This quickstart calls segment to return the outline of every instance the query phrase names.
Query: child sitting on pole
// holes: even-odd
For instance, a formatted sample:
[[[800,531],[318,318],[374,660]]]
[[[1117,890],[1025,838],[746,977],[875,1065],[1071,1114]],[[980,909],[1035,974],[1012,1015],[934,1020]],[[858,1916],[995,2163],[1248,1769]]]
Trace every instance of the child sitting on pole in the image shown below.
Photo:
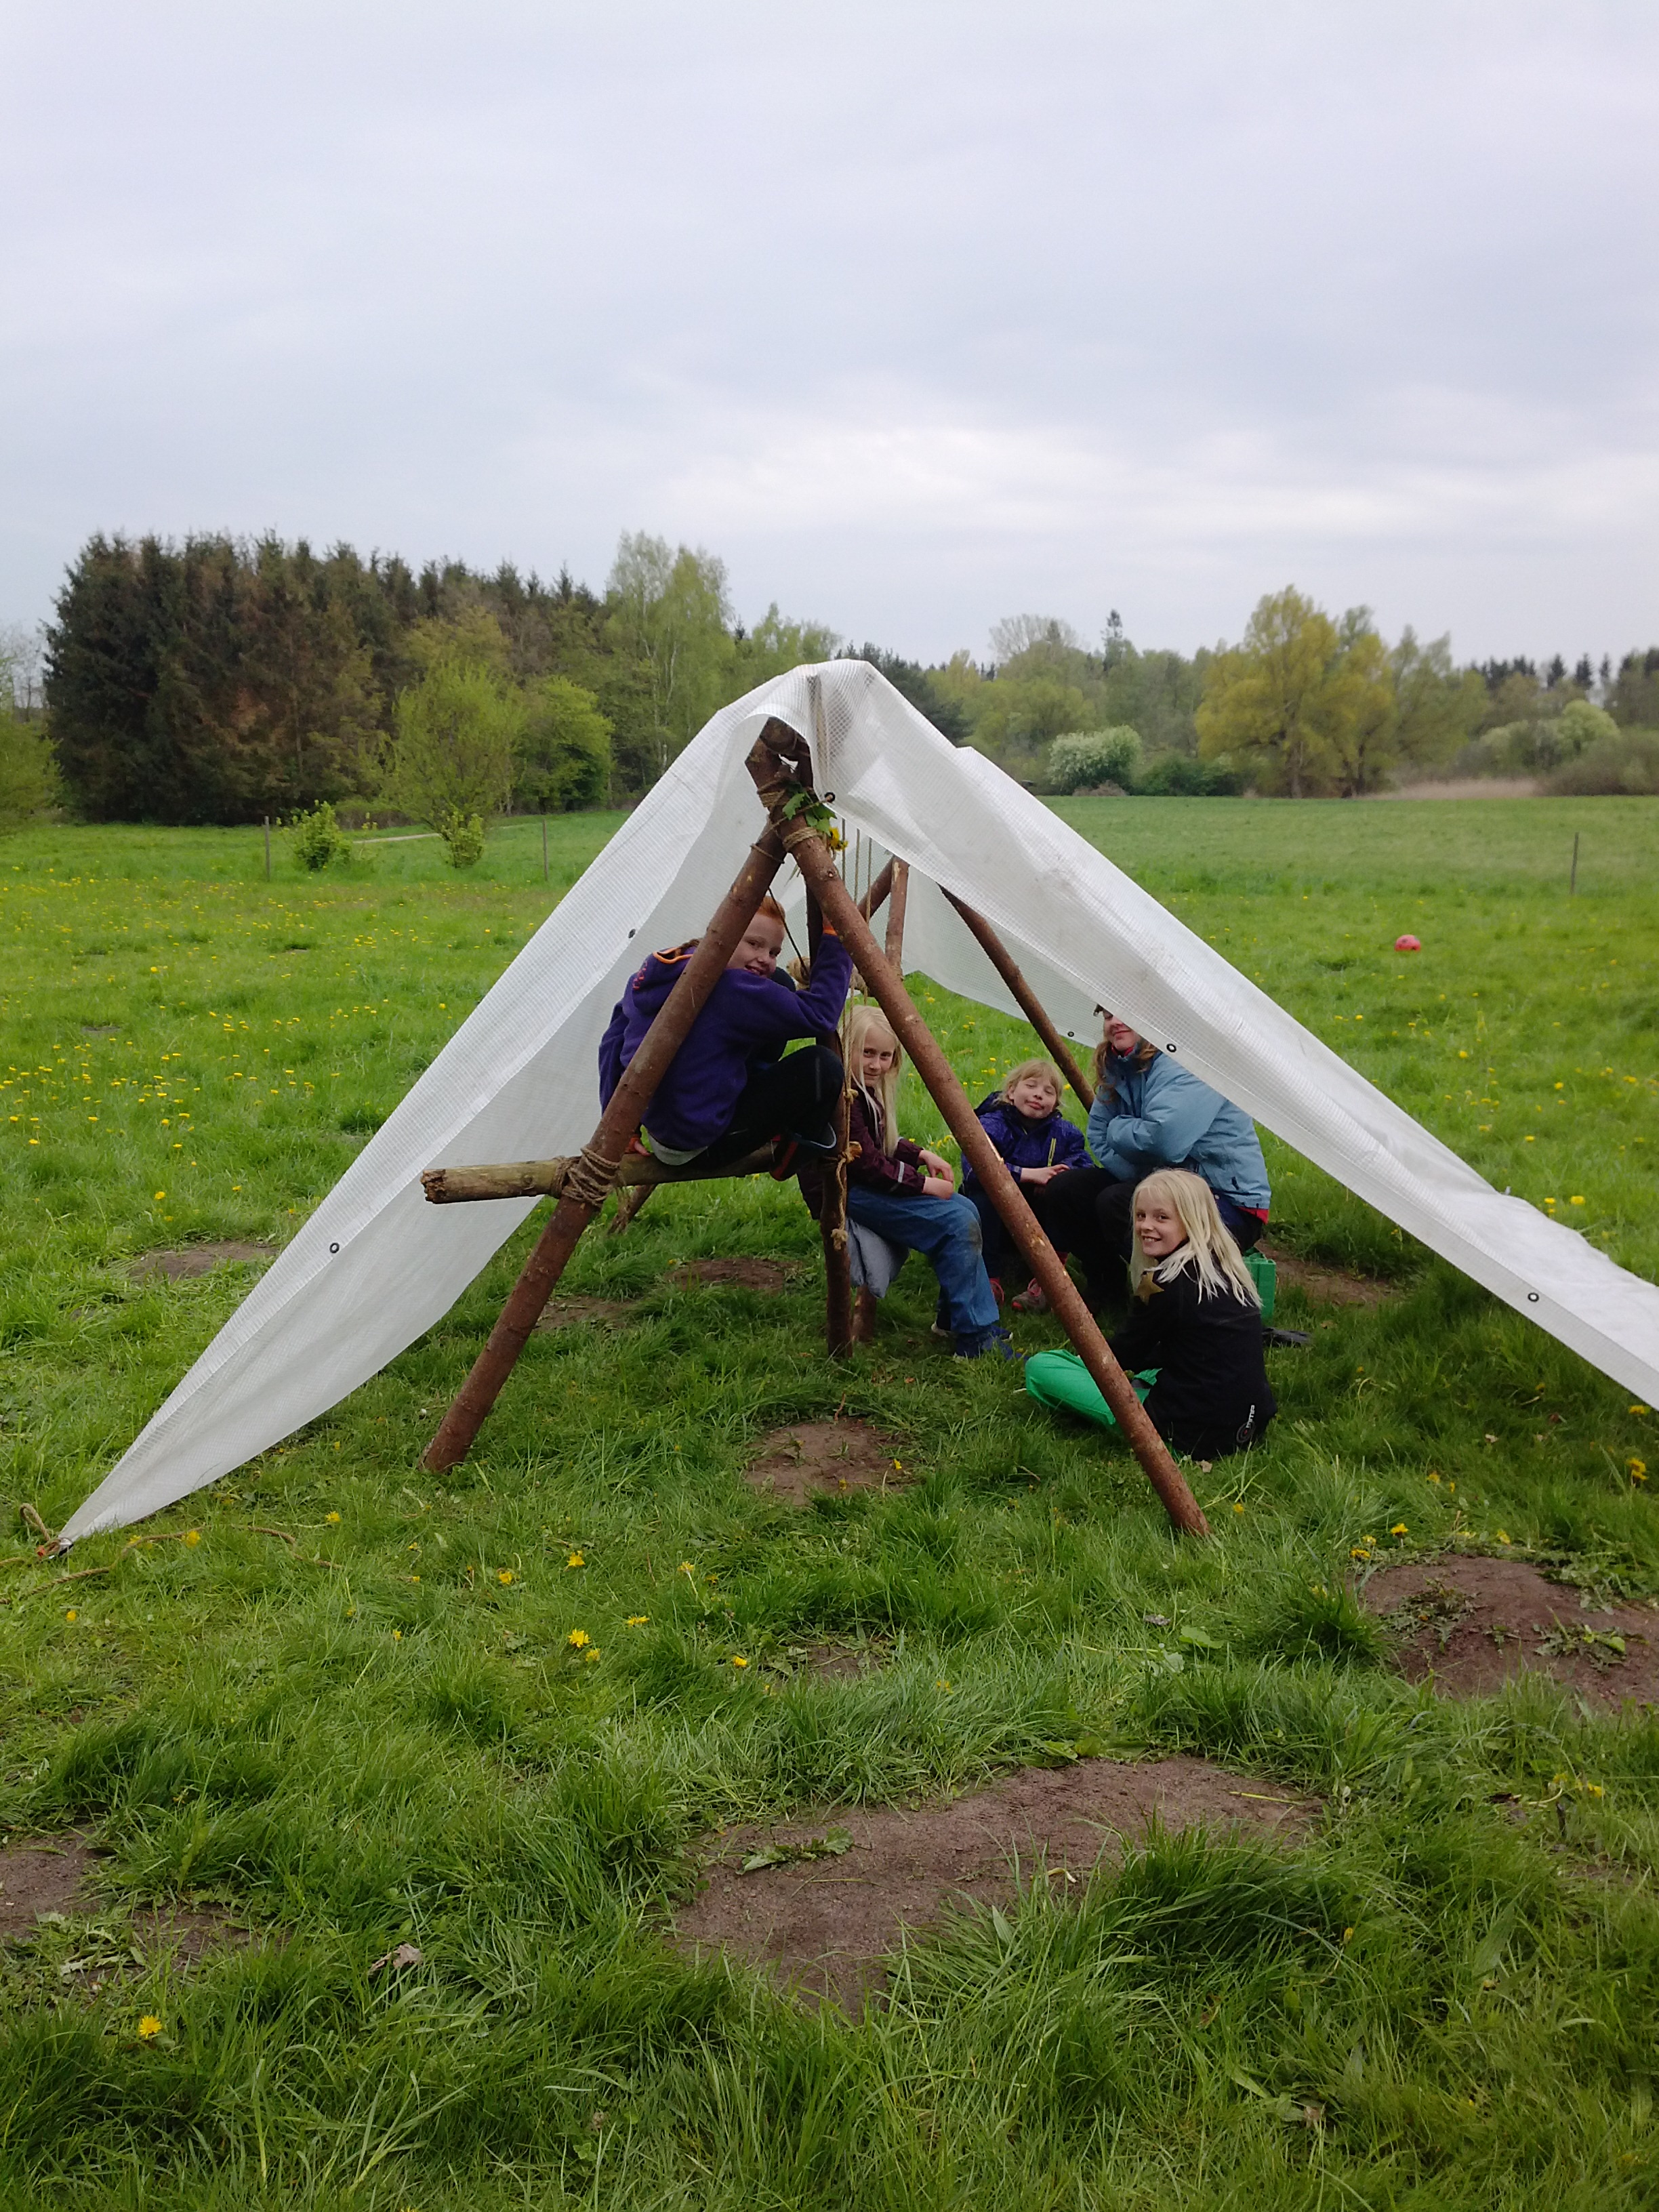
[[[763,900],[647,1109],[645,1132],[654,1156],[676,1167],[697,1160],[711,1167],[735,1162],[777,1138],[810,1157],[833,1158],[836,1142],[834,1109],[843,1079],[841,1059],[829,1046],[815,1042],[784,1059],[783,1048],[793,1040],[834,1036],[847,998],[852,963],[834,930],[825,927],[805,989],[776,972],[786,931],[782,908],[769,894]],[[607,1103],[696,946],[693,941],[649,957],[629,981],[599,1045],[601,1103]]]
[[[1047,1059],[1032,1057],[1011,1068],[999,1092],[982,1101],[975,1114],[1016,1180],[1027,1194],[1044,1188],[1069,1169],[1087,1164],[1088,1156],[1081,1131],[1060,1111],[1064,1083],[1058,1069]],[[969,1166],[963,1175],[963,1194],[975,1206],[981,1224],[985,1262],[995,1291],[1000,1299],[1000,1278],[1016,1248],[981,1180]],[[1021,1310],[1046,1311],[1047,1300],[1034,1283],[1014,1304]]]
[[[997,1326],[997,1302],[983,1263],[980,1217],[972,1201],[955,1192],[953,1171],[943,1158],[897,1134],[896,1098],[902,1055],[897,1040],[877,1007],[861,1005],[852,1008],[846,1023],[846,1048],[853,1078],[848,1106],[848,1214],[851,1221],[895,1246],[922,1251],[935,1272],[939,1285],[939,1319],[935,1327],[952,1336],[956,1358],[1014,1357],[1007,1334]]]
[[[1213,1194],[1201,1176],[1184,1170],[1164,1170],[1146,1177],[1133,1191],[1131,1319],[1110,1338],[1110,1347],[1170,1449],[1210,1462],[1261,1441],[1278,1407],[1265,1368],[1260,1297],[1235,1239],[1224,1226]],[[1026,1362],[1027,1389],[1042,1403],[1070,1410],[1105,1427],[1117,1425],[1104,1398],[1074,1351],[1038,1352]]]

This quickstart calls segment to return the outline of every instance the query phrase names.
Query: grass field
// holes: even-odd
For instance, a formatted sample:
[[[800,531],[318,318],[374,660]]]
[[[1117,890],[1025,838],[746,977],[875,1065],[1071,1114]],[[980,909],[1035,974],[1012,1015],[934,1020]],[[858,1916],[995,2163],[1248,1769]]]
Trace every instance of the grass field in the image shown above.
[[[281,1243],[616,826],[597,815],[558,822],[546,886],[538,824],[510,825],[471,876],[451,875],[434,844],[394,844],[321,878],[264,868],[258,833],[59,829],[0,844],[5,1241],[0,1427],[11,1542],[0,1548],[1,1820],[30,1835],[73,1828],[106,1846],[99,1904],[0,1955],[0,2197],[6,2205],[752,2208],[1646,2207],[1659,2197],[1652,2079],[1659,2039],[1659,1723],[1596,1711],[1539,1682],[1460,1704],[1406,1686],[1348,1585],[1370,1559],[1456,1547],[1540,1558],[1595,1589],[1659,1595],[1659,1528],[1641,1479],[1656,1418],[1269,1140],[1280,1246],[1394,1286],[1272,1362],[1283,1412],[1264,1450],[1194,1477],[1218,1540],[1177,1547],[1133,1463],[1042,1414],[1004,1370],[955,1367],[927,1337],[932,1279],[907,1269],[873,1348],[839,1367],[823,1356],[815,1233],[790,1193],[769,1184],[661,1193],[625,1239],[589,1238],[564,1287],[636,1303],[631,1321],[535,1338],[471,1462],[440,1482],[416,1462],[523,1256],[526,1231],[435,1331],[327,1418],[153,1524],[77,1547],[64,1585],[33,1559],[17,1502],[61,1524],[246,1291],[250,1270],[136,1281],[133,1257],[207,1238]],[[1323,805],[1079,800],[1065,816],[1480,1170],[1659,1279],[1656,801]],[[1320,1796],[1322,1816],[1295,1850],[1156,1836],[1116,1878],[923,1940],[884,2008],[857,2021],[785,2002],[743,1970],[688,1965],[660,1937],[695,1838],[719,1823],[861,1802],[918,1802],[1076,1747],[1192,1751]],[[761,1434],[842,1406],[897,1436],[915,1488],[788,1512],[740,1480]],[[260,1930],[194,1962],[130,1948],[138,1907],[180,1899]],[[1016,1025],[935,992],[930,1009],[969,1087],[1027,1046]],[[669,1285],[675,1261],[741,1252],[799,1263],[783,1296]],[[817,1640],[873,1648],[882,1663],[852,1680],[803,1673],[788,1654]],[[417,1972],[370,1974],[402,1942],[422,1950]]]

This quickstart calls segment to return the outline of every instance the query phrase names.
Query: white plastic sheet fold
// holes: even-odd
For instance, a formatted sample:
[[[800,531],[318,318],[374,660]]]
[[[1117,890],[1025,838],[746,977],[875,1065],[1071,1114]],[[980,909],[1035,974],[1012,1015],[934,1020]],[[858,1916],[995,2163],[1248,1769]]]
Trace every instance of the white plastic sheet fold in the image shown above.
[[[1003,937],[1062,1030],[1092,1041],[1097,1003],[1110,1007],[1352,1191],[1632,1391],[1659,1400],[1659,1292],[1527,1204],[1498,1194],[1041,804],[979,755],[951,747],[870,665],[849,661],[792,672],[725,709],[697,736],[528,943],[66,1527],[67,1540],[137,1521],[218,1478],[332,1407],[441,1319],[535,1201],[432,1207],[422,1196],[419,1171],[431,1165],[541,1157],[578,1150],[598,1119],[596,1048],[615,998],[643,953],[699,933],[728,887],[763,819],[743,762],[762,725],[775,714],[810,738],[818,787],[864,836],[913,865],[904,963],[982,1003],[1016,1012],[969,933],[934,886],[944,885],[984,914]]]

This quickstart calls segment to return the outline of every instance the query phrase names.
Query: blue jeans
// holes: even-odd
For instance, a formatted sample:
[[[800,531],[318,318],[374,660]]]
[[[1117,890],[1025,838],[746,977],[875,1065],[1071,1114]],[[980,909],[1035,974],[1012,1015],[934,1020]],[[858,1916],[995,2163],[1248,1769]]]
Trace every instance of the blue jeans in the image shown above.
[[[895,1244],[922,1252],[936,1273],[948,1325],[955,1335],[972,1334],[996,1327],[998,1310],[982,1259],[980,1218],[971,1201],[958,1194],[945,1200],[917,1192],[886,1192],[849,1182],[848,1198],[848,1217]]]

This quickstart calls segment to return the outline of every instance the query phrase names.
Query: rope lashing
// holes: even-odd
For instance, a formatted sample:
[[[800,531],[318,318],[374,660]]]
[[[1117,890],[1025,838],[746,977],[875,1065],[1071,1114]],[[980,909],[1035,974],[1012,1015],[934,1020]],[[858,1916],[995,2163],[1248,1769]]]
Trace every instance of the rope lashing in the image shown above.
[[[564,1158],[558,1162],[558,1174],[553,1187],[554,1194],[562,1199],[568,1197],[596,1211],[602,1207],[621,1170],[622,1160],[611,1159],[591,1145],[585,1146],[579,1155]]]

